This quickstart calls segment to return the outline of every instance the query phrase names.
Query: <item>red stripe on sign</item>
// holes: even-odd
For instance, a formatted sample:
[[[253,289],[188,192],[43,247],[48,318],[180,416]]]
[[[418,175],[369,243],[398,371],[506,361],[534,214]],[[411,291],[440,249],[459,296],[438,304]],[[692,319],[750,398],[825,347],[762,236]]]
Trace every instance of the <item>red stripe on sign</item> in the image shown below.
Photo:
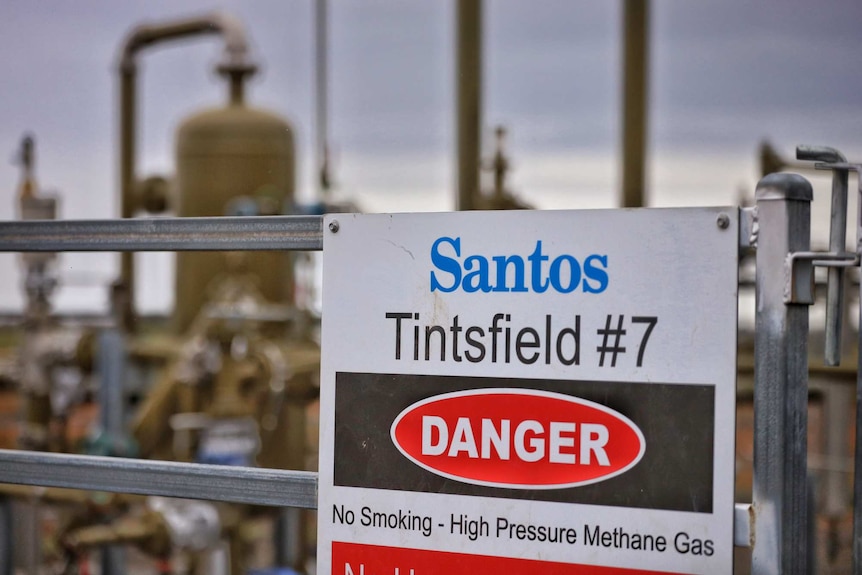
[[[600,566],[571,564],[523,559],[380,546],[338,542],[332,542],[332,575],[498,575],[502,573],[516,573],[520,575],[669,575],[669,572],[663,572]]]

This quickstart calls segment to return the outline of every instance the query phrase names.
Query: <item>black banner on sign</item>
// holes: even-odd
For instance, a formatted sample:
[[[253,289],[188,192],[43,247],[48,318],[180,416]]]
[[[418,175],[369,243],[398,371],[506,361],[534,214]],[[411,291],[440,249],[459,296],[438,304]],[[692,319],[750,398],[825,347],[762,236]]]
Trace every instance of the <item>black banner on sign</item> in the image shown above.
[[[708,513],[713,511],[714,385],[543,380],[446,376],[377,374],[338,372],[336,378],[334,484],[340,486],[465,495]],[[394,421],[409,405],[445,394],[491,388],[526,390],[536,390],[569,396],[604,406],[628,418],[643,434],[645,449],[642,457],[635,465],[616,476],[586,485],[548,489],[513,488],[478,485],[433,473],[407,458],[393,442],[390,432]]]

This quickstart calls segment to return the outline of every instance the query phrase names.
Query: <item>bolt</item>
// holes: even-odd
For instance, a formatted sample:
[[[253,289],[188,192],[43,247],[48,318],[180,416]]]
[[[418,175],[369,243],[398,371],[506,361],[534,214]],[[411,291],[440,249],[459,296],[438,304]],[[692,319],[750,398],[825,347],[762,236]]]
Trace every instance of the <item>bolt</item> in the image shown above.
[[[716,223],[719,228],[723,230],[728,228],[730,224],[730,220],[729,216],[725,213],[720,213],[717,218]]]
[[[339,230],[340,226],[338,221],[336,220],[332,220],[329,224],[329,230],[333,233],[337,233]]]

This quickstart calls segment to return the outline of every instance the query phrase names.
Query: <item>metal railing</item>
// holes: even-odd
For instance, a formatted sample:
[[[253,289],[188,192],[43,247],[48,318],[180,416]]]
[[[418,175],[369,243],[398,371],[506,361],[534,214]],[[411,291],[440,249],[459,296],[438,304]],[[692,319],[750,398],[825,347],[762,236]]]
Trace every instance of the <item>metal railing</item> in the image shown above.
[[[318,473],[313,472],[133,459],[114,457],[87,456],[12,450],[0,450],[0,482],[48,487],[55,487],[208,500],[237,503],[284,507],[317,508]]]
[[[90,490],[188,498],[284,507],[317,508],[317,473],[311,472],[228,466],[9,450],[0,450],[0,482],[38,486],[76,488]],[[45,252],[68,251],[96,252],[159,251],[207,251],[322,250],[322,216],[278,216],[272,217],[162,218],[77,221],[16,221],[0,223],[0,252]]]
[[[150,219],[11,221],[0,224],[0,252],[120,252],[143,251],[221,251],[322,250],[322,216],[271,216],[263,217],[156,218]]]

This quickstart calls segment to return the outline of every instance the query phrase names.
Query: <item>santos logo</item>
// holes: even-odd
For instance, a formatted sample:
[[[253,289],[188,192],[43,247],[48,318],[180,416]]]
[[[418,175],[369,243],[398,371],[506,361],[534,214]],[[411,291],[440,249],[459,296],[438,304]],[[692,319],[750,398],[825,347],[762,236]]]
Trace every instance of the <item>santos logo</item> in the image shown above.
[[[552,259],[543,252],[542,240],[537,241],[534,250],[526,257],[519,255],[499,255],[488,257],[481,255],[469,255],[461,262],[461,238],[440,237],[432,244],[430,256],[435,269],[430,272],[430,291],[453,292],[461,288],[464,292],[529,292],[544,293],[550,288],[561,293],[571,293],[580,288],[584,293],[601,293],[607,288],[609,279],[607,270],[608,260],[606,255],[592,254],[583,259],[583,266],[573,255],[563,254]]]
[[[631,420],[606,406],[571,396],[539,390],[492,388],[453,392],[424,399],[404,409],[395,419],[390,430],[391,439],[404,456],[432,473],[461,482],[486,486],[527,489],[555,489],[596,483],[624,473],[639,462],[646,450],[643,433]]]

